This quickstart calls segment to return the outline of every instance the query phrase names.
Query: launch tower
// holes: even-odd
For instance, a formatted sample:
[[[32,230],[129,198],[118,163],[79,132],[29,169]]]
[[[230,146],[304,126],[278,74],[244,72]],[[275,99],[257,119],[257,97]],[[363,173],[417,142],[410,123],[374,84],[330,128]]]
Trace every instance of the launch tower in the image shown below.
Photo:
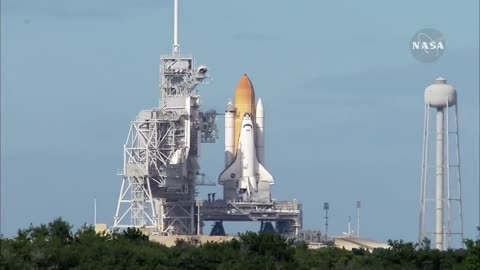
[[[195,67],[194,58],[181,55],[179,41],[179,0],[174,0],[174,26],[173,49],[172,55],[162,57],[160,65],[160,89],[161,97],[159,107],[154,109],[141,111],[131,124],[124,150],[124,161],[123,170],[121,174],[122,180],[114,222],[114,228],[135,227],[163,235],[182,234],[195,234],[197,226],[197,220],[195,210],[195,192],[196,180],[201,176],[199,162],[201,143],[214,143],[217,138],[217,129],[215,123],[216,111],[201,112],[200,107],[200,97],[197,90],[197,85],[208,82],[207,67],[203,66]]]

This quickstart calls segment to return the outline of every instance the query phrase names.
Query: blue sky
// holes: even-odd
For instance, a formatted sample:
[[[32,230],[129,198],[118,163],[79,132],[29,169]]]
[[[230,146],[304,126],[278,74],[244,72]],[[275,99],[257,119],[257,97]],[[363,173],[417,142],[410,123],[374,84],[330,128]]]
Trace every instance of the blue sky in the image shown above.
[[[479,1],[462,1],[259,1],[181,0],[181,42],[182,53],[195,55],[197,62],[209,67],[214,82],[201,90],[203,108],[223,111],[242,74],[248,73],[266,109],[266,164],[276,179],[273,195],[279,199],[298,199],[304,204],[304,228],[323,228],[323,201],[330,202],[330,233],[337,234],[346,231],[348,215],[355,216],[355,201],[363,201],[361,235],[368,238],[416,240],[417,234],[423,118],[423,91],[436,77],[443,76],[458,89],[464,192],[465,229],[467,237],[474,237],[479,218],[478,200],[479,156]],[[82,0],[3,0],[1,24],[1,211],[1,232],[7,237],[31,223],[40,224],[60,215],[77,226],[93,221],[92,200],[97,197],[99,222],[112,223],[120,182],[117,172],[122,167],[122,146],[125,141],[130,122],[140,110],[155,107],[159,99],[158,80],[159,55],[170,54],[172,39],[172,0],[158,0]],[[426,64],[415,61],[408,49],[410,40],[415,31],[431,26],[445,34],[448,49],[436,63]],[[220,140],[215,145],[203,145],[203,171],[212,179],[216,179],[223,166],[223,119],[219,117]],[[220,193],[221,188],[202,187],[202,194],[213,191]]]

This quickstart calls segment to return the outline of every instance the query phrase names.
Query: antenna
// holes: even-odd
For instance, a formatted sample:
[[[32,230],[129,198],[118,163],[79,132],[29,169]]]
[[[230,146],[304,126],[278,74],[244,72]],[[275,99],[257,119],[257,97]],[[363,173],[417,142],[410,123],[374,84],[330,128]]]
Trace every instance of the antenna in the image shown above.
[[[97,212],[96,201],[96,197],[94,197],[94,227],[97,223]]]
[[[348,216],[348,236],[351,236],[351,216]]]
[[[328,235],[328,216],[329,204],[328,202],[324,202],[324,206],[323,208],[325,211],[325,236],[327,239]]]
[[[361,202],[359,201],[358,200],[356,205],[357,209],[357,238],[359,238],[360,234],[360,214]]]
[[[174,0],[174,25],[173,48],[173,56],[179,56],[180,54],[179,34],[179,0]]]

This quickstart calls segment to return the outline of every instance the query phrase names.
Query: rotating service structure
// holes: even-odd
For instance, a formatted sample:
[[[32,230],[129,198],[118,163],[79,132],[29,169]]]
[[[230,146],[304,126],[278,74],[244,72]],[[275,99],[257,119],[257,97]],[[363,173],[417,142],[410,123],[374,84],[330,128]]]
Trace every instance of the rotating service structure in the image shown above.
[[[135,227],[163,235],[181,234],[186,235],[196,233],[195,192],[196,181],[201,177],[199,161],[201,143],[214,143],[217,138],[217,129],[215,123],[216,112],[212,110],[205,112],[200,111],[200,97],[197,90],[197,86],[208,82],[207,67],[203,66],[195,67],[194,58],[180,55],[179,34],[179,9],[178,0],[174,0],[174,39],[172,56],[162,56],[160,66],[160,87],[161,97],[159,107],[154,109],[141,111],[131,124],[124,150],[124,163],[121,175],[122,181],[114,222],[114,228]]]

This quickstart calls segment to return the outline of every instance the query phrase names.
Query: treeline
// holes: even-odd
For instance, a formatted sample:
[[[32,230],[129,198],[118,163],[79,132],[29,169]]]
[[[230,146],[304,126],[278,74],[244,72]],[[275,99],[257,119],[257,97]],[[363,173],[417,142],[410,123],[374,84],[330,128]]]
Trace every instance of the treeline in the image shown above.
[[[46,225],[31,226],[27,229],[20,230],[14,239],[1,239],[0,269],[196,269],[226,269],[230,270],[241,269],[441,269],[480,269],[480,241],[466,240],[466,249],[442,251],[431,249],[427,240],[419,246],[413,243],[398,241],[389,241],[391,249],[376,249],[372,252],[361,249],[351,251],[335,248],[324,248],[316,250],[307,249],[305,243],[288,241],[278,235],[249,233],[241,234],[238,240],[222,243],[208,243],[201,245],[195,242],[177,241],[176,246],[171,248],[152,242],[138,230],[132,229],[110,234],[96,234],[93,228],[85,226],[76,232],[72,232],[72,226],[61,219],[57,219]]]

